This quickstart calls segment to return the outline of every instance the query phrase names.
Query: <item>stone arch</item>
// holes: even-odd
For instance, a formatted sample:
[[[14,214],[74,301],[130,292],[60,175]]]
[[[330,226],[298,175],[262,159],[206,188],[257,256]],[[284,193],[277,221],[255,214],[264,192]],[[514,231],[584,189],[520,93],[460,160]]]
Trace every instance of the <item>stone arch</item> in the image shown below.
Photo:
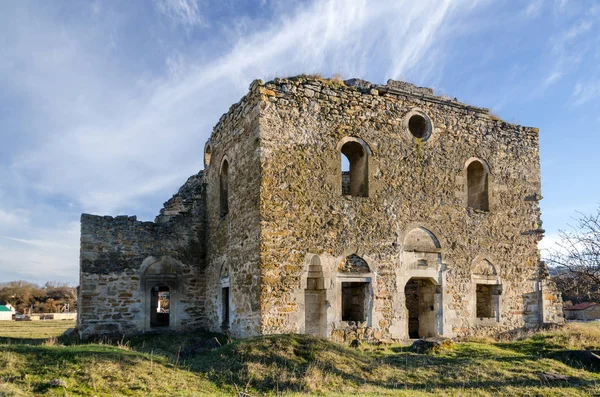
[[[473,163],[474,162],[479,162],[484,167],[485,171],[489,174],[491,174],[491,171],[489,166],[486,161],[480,158],[476,157],[470,157],[469,159],[465,161],[465,163],[464,168],[467,169],[469,165]]]
[[[369,193],[368,188],[369,183],[368,170],[369,157],[373,154],[368,144],[360,138],[354,137],[345,137],[337,144],[337,149],[340,153],[342,195],[346,195],[358,197],[368,197]],[[344,156],[347,160],[349,169],[345,170]]]
[[[441,263],[441,245],[437,237],[429,230],[421,226],[411,230],[405,235],[403,243],[403,260],[405,265],[410,269],[418,269],[425,270],[430,268],[436,270]]]
[[[181,271],[181,268],[173,258],[167,257],[163,257],[160,259],[156,259],[152,257],[148,257],[143,263],[140,271],[145,277],[152,276],[167,276],[167,277],[180,275]]]
[[[474,264],[472,272],[473,276],[478,276],[486,278],[497,278],[497,272],[495,266],[487,259],[481,259]]]
[[[465,165],[466,169],[467,191],[467,206],[473,209],[487,212],[489,209],[489,168],[483,160],[476,158],[470,158]]]
[[[361,257],[356,254],[350,254],[341,261],[338,266],[337,271],[341,273],[371,273],[371,270],[367,262]]]
[[[438,252],[439,249],[441,249],[441,245],[437,237],[429,230],[424,227],[420,226],[411,230],[406,234],[404,238],[403,247],[404,251]]]
[[[355,142],[361,145],[365,150],[367,154],[367,155],[372,156],[373,154],[372,150],[370,146],[366,141],[361,138],[353,136],[346,136],[339,141],[336,147],[336,151],[341,151],[342,148],[346,143],[351,142]]]
[[[224,262],[221,267],[220,270],[219,274],[221,280],[229,278],[229,265],[226,263],[228,262]]]
[[[181,263],[171,257],[165,256],[158,259],[154,257],[150,256],[143,261],[139,271],[140,277],[140,289],[144,298],[144,330],[175,329],[180,328],[179,317],[178,311],[181,304],[179,300],[182,293],[182,267]],[[167,293],[169,305],[168,313],[164,311],[159,312],[160,307],[159,302],[163,293]]]
[[[229,211],[229,201],[230,197],[229,180],[229,162],[226,156],[224,156],[221,163],[219,174],[219,195],[220,211],[220,215],[223,216],[227,215]]]

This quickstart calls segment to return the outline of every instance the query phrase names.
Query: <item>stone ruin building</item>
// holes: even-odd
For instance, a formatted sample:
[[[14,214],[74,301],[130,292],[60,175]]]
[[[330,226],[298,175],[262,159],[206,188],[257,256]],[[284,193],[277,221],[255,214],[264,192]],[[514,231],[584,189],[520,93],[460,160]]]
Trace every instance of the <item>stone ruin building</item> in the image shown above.
[[[252,82],[248,94],[221,117],[204,149],[204,170],[192,176],[167,203],[153,222],[139,222],[135,216],[81,216],[80,286],[78,328],[81,337],[168,330],[201,329],[226,332],[235,337],[280,333],[306,333],[344,341],[475,335],[562,321],[560,298],[540,259],[537,244],[542,236],[539,203],[541,196],[538,129],[501,122],[486,109],[470,106],[407,83],[390,80],[383,86],[356,79],[343,81],[310,76]]]

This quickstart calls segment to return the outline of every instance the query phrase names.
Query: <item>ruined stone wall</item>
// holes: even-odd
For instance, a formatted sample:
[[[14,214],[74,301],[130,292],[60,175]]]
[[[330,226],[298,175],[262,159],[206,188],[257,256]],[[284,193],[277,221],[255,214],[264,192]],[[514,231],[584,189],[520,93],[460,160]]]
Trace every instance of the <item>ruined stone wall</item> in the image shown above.
[[[540,321],[543,324],[557,324],[564,323],[565,319],[563,313],[563,305],[562,296],[556,284],[551,277],[547,266],[545,262],[541,261],[539,265],[539,277],[540,281],[539,283],[540,297],[538,302],[541,302],[539,310],[541,310]]]
[[[149,290],[155,282],[169,284],[172,304],[170,329],[179,329],[203,326],[206,322],[202,302],[204,298],[205,214],[203,173],[191,177],[175,196],[167,202],[155,222],[139,222],[136,217],[120,216],[114,217],[83,214],[81,218],[80,285],[78,312],[78,330],[83,338],[107,334],[126,334],[149,331]]]
[[[360,80],[325,80],[317,77],[302,76],[265,83],[254,81],[248,94],[221,117],[204,149],[205,171],[190,178],[164,206],[154,222],[139,222],[133,217],[103,217],[84,214],[81,220],[81,270],[78,325],[81,336],[149,331],[149,290],[160,282],[172,288],[172,329],[202,327],[239,337],[282,332],[307,332],[340,340],[360,339],[408,338],[410,325],[420,336],[481,334],[560,320],[560,301],[552,281],[540,274],[537,244],[541,236],[540,201],[540,176],[537,129],[508,124],[488,114],[487,110],[466,105],[452,99],[435,96],[432,90],[390,80],[384,87]],[[489,307],[487,318],[477,318],[476,289],[484,283]],[[417,139],[409,130],[411,115],[422,115],[428,133]],[[352,158],[349,173],[341,175],[341,152]],[[473,165],[476,183],[468,183],[467,171]]]
[[[525,304],[528,294],[537,294],[538,242],[540,231],[540,173],[537,129],[508,124],[488,114],[486,110],[468,106],[447,98],[435,97],[432,91],[397,82],[378,87],[363,81],[339,81],[301,76],[296,78],[276,80],[253,88],[261,94],[260,115],[260,158],[262,173],[260,196],[262,289],[262,329],[263,333],[304,332],[304,291],[308,266],[316,254],[323,270],[326,295],[327,335],[342,339],[348,336],[406,338],[408,324],[404,287],[411,277],[431,278],[435,284],[435,303],[430,306],[441,323],[434,326],[445,336],[462,335],[537,324],[539,316],[526,310]],[[357,254],[368,263],[371,272],[362,276],[372,287],[370,319],[360,324],[346,324],[339,319],[341,276],[337,265],[350,254]],[[361,138],[372,152],[368,159],[368,197],[354,197],[341,195],[340,143],[347,137]],[[466,168],[471,158],[481,159],[489,169],[489,212],[467,209]],[[500,285],[499,319],[482,321],[476,318],[475,290],[477,282]],[[406,236],[419,227],[432,234],[435,245],[425,269],[418,268],[404,248]],[[426,114],[434,125],[431,135],[426,141],[413,137],[407,130],[407,115],[416,110]],[[472,269],[484,258],[493,265],[495,274],[480,282]]]
[[[205,173],[207,184],[207,249],[206,298],[205,304],[207,317],[207,326],[214,331],[227,331],[233,336],[238,337],[256,335],[260,333],[260,290],[259,245],[260,230],[259,207],[260,174],[258,120],[258,97],[255,90],[251,90],[249,94],[230,108],[229,112],[221,117],[205,147]],[[228,213],[222,217],[220,209],[220,173],[224,158],[228,163],[228,182],[229,188]],[[229,287],[228,303],[223,302],[223,287]],[[224,318],[224,304],[229,304],[229,321]]]

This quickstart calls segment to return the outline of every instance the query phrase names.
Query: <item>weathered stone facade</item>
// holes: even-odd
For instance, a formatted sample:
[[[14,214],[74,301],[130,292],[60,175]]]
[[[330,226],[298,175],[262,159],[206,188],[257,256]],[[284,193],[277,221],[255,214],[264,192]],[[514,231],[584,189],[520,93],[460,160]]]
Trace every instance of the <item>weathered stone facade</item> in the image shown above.
[[[562,321],[559,298],[540,261],[537,244],[542,234],[539,205],[541,197],[538,129],[504,123],[484,110],[433,94],[432,90],[390,80],[387,85],[376,85],[360,80],[328,80],[317,77],[301,76],[265,83],[254,81],[247,96],[222,116],[205,148],[205,170],[190,179],[166,205],[154,222],[139,222],[131,217],[82,216],[81,275],[79,330],[82,335],[203,327],[212,330],[225,330],[235,337],[284,332],[310,333],[342,340],[471,335]],[[155,326],[157,295],[169,291],[168,327]]]

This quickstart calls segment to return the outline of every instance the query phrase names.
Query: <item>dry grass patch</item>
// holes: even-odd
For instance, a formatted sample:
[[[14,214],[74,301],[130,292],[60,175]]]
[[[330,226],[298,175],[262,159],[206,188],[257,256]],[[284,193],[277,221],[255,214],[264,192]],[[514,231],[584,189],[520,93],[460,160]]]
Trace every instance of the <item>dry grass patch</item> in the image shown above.
[[[600,328],[586,324],[569,326],[532,333],[503,335],[501,340],[481,340],[456,343],[453,348],[429,355],[414,353],[410,347],[400,345],[382,346],[363,345],[357,350],[324,339],[301,335],[276,335],[252,338],[230,342],[222,335],[218,336],[223,348],[181,356],[187,346],[215,334],[186,334],[178,333],[142,336],[110,342],[78,344],[60,337],[31,341],[24,339],[11,339],[9,343],[0,344],[0,395],[121,395],[155,396],[170,395],[234,395],[236,388],[254,396],[271,395],[299,396],[309,394],[340,396],[359,394],[367,396],[573,396],[600,395],[599,374],[557,359],[553,355],[573,348],[596,347],[600,345]],[[59,377],[68,387],[48,387],[48,382]]]
[[[4,321],[0,322],[0,340],[6,342],[11,339],[45,339],[62,335],[67,329],[76,327],[76,322],[69,320],[41,320],[39,321]]]

